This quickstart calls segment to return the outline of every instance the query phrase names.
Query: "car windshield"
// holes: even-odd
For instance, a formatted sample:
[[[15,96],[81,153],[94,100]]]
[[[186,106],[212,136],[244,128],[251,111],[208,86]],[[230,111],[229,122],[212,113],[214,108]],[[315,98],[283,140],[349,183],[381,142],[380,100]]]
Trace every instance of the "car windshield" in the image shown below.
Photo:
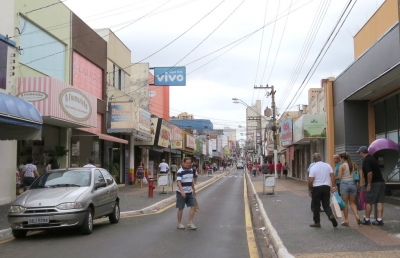
[[[82,187],[89,186],[91,181],[91,174],[90,170],[62,170],[58,171],[54,171],[46,173],[40,176],[29,189],[47,188],[66,187]]]

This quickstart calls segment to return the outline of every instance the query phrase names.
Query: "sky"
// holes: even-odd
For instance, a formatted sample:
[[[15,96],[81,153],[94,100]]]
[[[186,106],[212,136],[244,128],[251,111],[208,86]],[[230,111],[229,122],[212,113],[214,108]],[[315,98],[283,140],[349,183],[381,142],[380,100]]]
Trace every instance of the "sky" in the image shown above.
[[[286,110],[296,110],[298,104],[308,104],[308,88],[321,88],[320,79],[339,76],[354,60],[353,37],[357,33],[385,0],[367,0],[351,1],[356,3],[329,49],[311,78],[306,83],[302,83],[332,31],[349,0],[181,0],[67,0],[63,3],[93,28],[111,28],[130,50],[132,63],[139,62],[148,62],[151,67],[163,67],[186,66],[186,86],[170,86],[170,116],[177,115],[182,112],[193,114],[195,119],[210,119],[216,128],[229,127],[235,129],[245,125],[246,106],[239,104],[234,104],[231,98],[238,98],[249,105],[254,104],[258,99],[262,101],[262,109],[271,106],[271,97],[266,98],[265,90],[255,90],[254,86],[274,85],[276,92],[277,113],[281,114]],[[302,93],[298,99],[293,99],[297,91]]]

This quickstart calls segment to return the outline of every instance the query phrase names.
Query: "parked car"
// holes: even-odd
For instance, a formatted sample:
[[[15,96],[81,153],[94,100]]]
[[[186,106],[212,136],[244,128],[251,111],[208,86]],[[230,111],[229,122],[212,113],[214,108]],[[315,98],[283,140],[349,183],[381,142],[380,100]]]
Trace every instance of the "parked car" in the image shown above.
[[[119,197],[119,192],[117,184],[107,170],[100,168],[70,168],[54,170],[45,173],[36,179],[29,189],[12,202],[8,215],[8,219],[14,238],[24,238],[29,230],[42,230],[58,228],[77,227],[82,234],[91,234],[93,229],[93,220],[97,218],[108,216],[110,223],[118,223],[120,218]]]
[[[239,169],[243,169],[244,167],[243,168],[243,163],[242,162],[238,162],[236,168]]]

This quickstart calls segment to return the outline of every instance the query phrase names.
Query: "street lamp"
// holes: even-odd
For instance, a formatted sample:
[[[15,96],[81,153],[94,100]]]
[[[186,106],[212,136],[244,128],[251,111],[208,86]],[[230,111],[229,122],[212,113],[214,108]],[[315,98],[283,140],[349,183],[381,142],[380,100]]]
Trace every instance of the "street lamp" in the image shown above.
[[[273,121],[272,130],[274,134],[273,138],[274,142],[274,170],[275,178],[278,178],[276,163],[277,164],[277,150],[276,131],[277,129],[276,124],[275,111],[274,109],[273,111]],[[242,104],[247,107],[251,109],[257,114],[268,122],[270,121],[263,116],[257,111],[252,107],[247,104],[243,101],[237,98],[233,98],[232,97],[233,103],[237,104],[238,103]],[[275,105],[274,104],[274,108],[275,110]]]

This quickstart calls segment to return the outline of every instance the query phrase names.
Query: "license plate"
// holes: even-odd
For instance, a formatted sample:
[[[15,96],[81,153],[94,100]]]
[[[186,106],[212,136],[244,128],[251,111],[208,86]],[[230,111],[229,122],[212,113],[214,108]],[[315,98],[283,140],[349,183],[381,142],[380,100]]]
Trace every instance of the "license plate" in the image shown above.
[[[36,217],[34,218],[29,218],[28,220],[28,224],[44,224],[49,223],[49,217]]]

